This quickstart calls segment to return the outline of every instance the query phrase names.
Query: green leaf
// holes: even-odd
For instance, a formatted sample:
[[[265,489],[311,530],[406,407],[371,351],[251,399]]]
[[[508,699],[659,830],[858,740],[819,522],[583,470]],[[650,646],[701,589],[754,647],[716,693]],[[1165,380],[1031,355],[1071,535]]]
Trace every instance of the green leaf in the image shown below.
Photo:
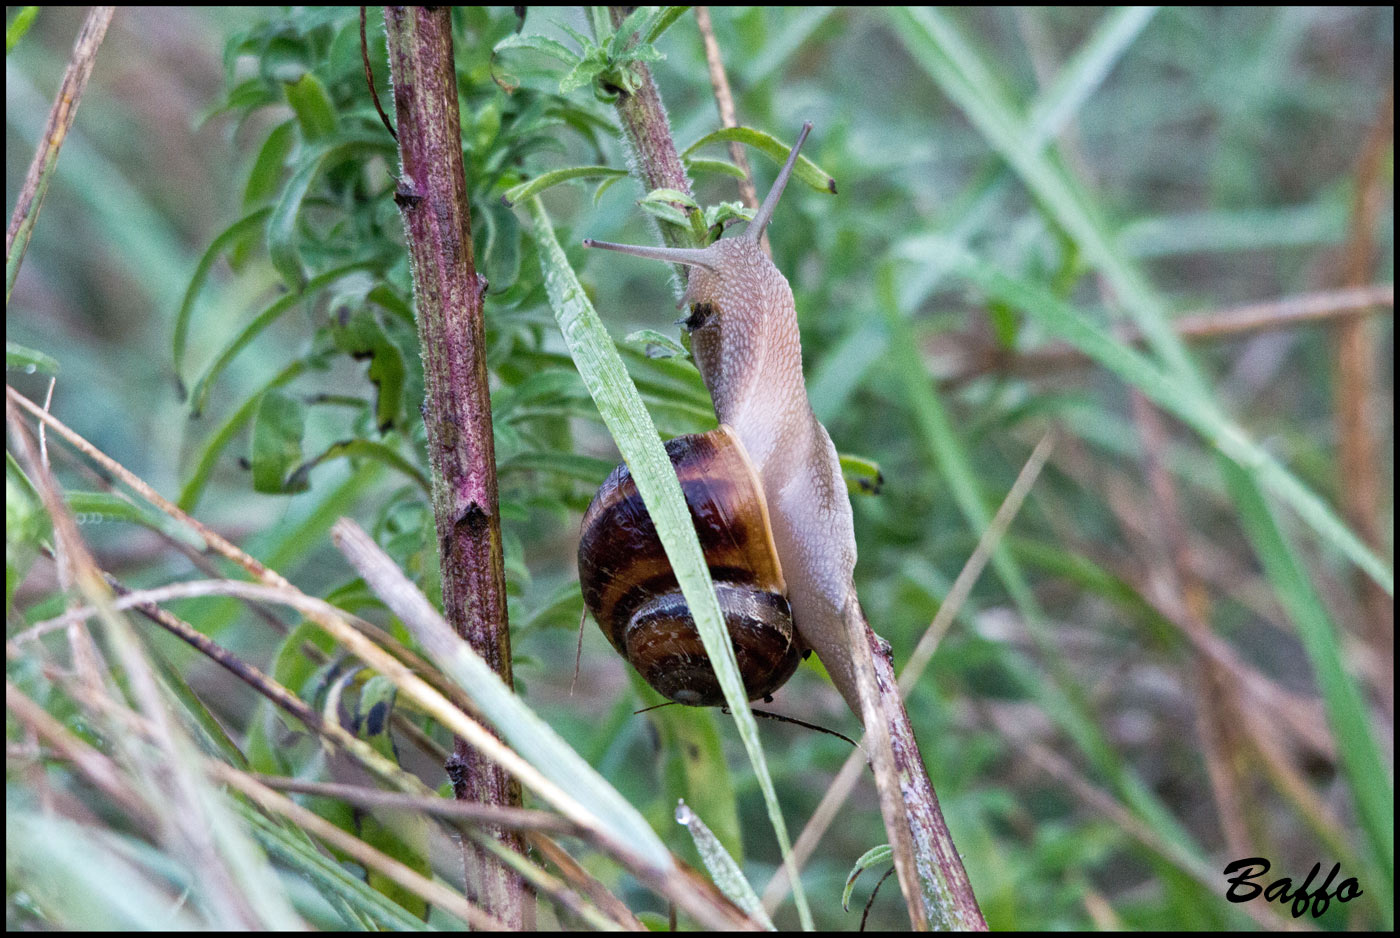
[[[305,141],[311,143],[328,136],[335,130],[337,121],[336,112],[325,87],[313,72],[308,71],[295,81],[284,83],[286,98],[296,117]]]
[[[657,218],[688,230],[690,226],[690,216],[685,212],[669,202],[661,201],[647,201],[643,200],[638,203],[643,210]]]
[[[687,172],[693,175],[700,173],[714,173],[726,175],[743,180],[748,178],[742,168],[729,161],[694,157],[683,159]]]
[[[258,406],[254,421],[250,447],[250,458],[254,491],[278,495],[290,491],[303,491],[310,486],[302,479],[294,489],[286,483],[291,469],[301,461],[305,418],[305,407],[300,401],[279,390],[272,390],[264,394]]]
[[[842,893],[842,907],[844,911],[849,911],[849,901],[858,878],[865,870],[875,866],[884,866],[892,862],[893,852],[891,845],[885,844],[870,849],[857,860],[848,875]]]
[[[593,199],[593,203],[596,207],[604,193],[621,179],[629,175],[624,173],[622,176],[618,176],[607,179],[600,183],[594,193]]]
[[[265,393],[270,390],[289,383],[307,367],[306,359],[298,359],[287,366],[262,387],[247,398],[244,402],[207,441],[202,449],[194,471],[181,490],[177,504],[186,512],[194,511],[217,462],[218,458],[234,437],[251,418]]]
[[[850,454],[838,454],[843,476],[850,494],[879,495],[884,483],[883,475],[877,462],[864,457]]]
[[[698,149],[714,143],[736,141],[756,149],[781,165],[785,163],[791,147],[769,134],[746,126],[722,128],[700,138],[682,152],[681,156],[684,161]],[[836,181],[806,156],[799,156],[793,171],[793,176],[819,191],[836,194]]]
[[[297,224],[302,206],[311,187],[320,174],[343,161],[357,156],[381,155],[392,159],[394,151],[381,134],[373,137],[323,140],[308,148],[267,220],[268,251],[274,267],[292,290],[301,290],[306,278],[296,246]]]
[[[237,242],[245,234],[261,226],[271,213],[271,208],[262,208],[236,221],[217,236],[201,256],[178,310],[173,335],[173,358],[176,377],[182,397],[187,393],[184,384],[184,359],[189,328],[195,301],[214,263],[222,252]]]
[[[551,38],[536,34],[525,35],[512,33],[497,43],[492,50],[498,54],[503,51],[511,49],[522,48],[545,54],[557,59],[566,65],[572,67],[580,61],[580,55],[563,44]]]
[[[662,35],[683,15],[692,8],[688,6],[670,6],[661,7],[643,29],[643,42],[649,44],[653,43]]]
[[[514,213],[503,205],[488,203],[480,209],[478,216],[484,221],[486,236],[480,250],[478,267],[486,276],[489,284],[496,284],[494,292],[499,293],[518,283],[521,262],[522,230]]]
[[[51,538],[51,522],[38,493],[10,452],[6,451],[6,494],[5,498],[6,534],[6,613],[11,610],[16,589],[22,582],[43,544]]]
[[[600,75],[608,70],[607,63],[603,60],[601,52],[595,48],[575,65],[559,82],[559,94],[564,95],[590,84]]]
[[[726,222],[733,220],[751,221],[756,212],[747,208],[741,202],[722,202],[716,205],[708,206],[704,209],[704,226],[717,237],[722,232]]]
[[[383,433],[399,422],[402,414],[406,368],[403,353],[389,338],[376,316],[363,305],[343,320],[334,319],[330,330],[335,346],[359,359],[371,358],[367,376],[376,389],[375,421],[379,432]]]
[[[164,530],[159,521],[128,499],[113,492],[89,491],[70,491],[64,493],[65,501],[79,523],[100,519],[133,523],[159,530]]]
[[[583,178],[619,178],[628,176],[627,171],[599,165],[600,166],[580,166],[554,170],[508,189],[503,197],[507,204],[514,205],[527,198],[568,180]]]
[[[246,211],[271,200],[279,187],[287,159],[296,143],[296,123],[287,121],[272,129],[261,147],[248,176],[243,197],[243,206]]]
[[[650,25],[649,21],[655,17],[658,11],[653,7],[639,6],[629,12],[622,22],[602,40],[602,45],[609,53],[614,62],[620,61],[620,57],[627,51],[629,42],[633,47],[646,41],[643,34],[644,24]],[[638,42],[631,42],[634,35]]]
[[[31,374],[38,372],[55,376],[59,374],[60,368],[57,360],[46,354],[7,340],[6,345],[6,369]]]
[[[37,17],[39,6],[27,6],[21,8],[15,17],[7,27],[6,36],[6,50],[7,56],[27,33]]]
[[[647,203],[658,204],[677,204],[690,209],[698,209],[699,205],[694,198],[678,190],[667,188],[658,188],[647,193],[640,202],[644,207]]]
[[[362,439],[354,439],[334,443],[319,455],[296,467],[287,477],[286,484],[288,491],[302,491],[309,486],[309,473],[315,467],[333,459],[359,457],[382,463],[398,470],[410,478],[430,499],[431,495],[431,483],[421,470],[406,459],[390,446],[380,442]]]
[[[257,336],[300,302],[310,298],[345,275],[363,270],[373,269],[379,265],[374,261],[361,261],[342,266],[318,275],[308,282],[302,291],[284,295],[277,299],[228,342],[197,381],[191,394],[191,413],[196,417],[202,414],[214,382],[238,354]]]

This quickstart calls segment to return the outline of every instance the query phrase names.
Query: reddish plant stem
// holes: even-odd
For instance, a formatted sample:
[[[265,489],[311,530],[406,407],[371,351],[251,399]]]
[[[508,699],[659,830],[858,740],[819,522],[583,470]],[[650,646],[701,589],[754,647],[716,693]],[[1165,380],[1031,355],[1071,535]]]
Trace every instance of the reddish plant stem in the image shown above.
[[[1335,404],[1341,475],[1340,491],[1346,518],[1363,541],[1383,554],[1382,518],[1385,514],[1381,465],[1371,409],[1377,390],[1377,344],[1369,317],[1360,311],[1344,318],[1335,331],[1336,393]],[[1393,201],[1384,170],[1385,157],[1393,151],[1393,83],[1382,102],[1357,162],[1351,233],[1344,249],[1343,287],[1362,287],[1372,282],[1376,261],[1375,233],[1379,214]],[[1394,613],[1390,595],[1364,574],[1356,579],[1368,616],[1362,633],[1376,666],[1371,682],[1389,719],[1394,720]]]
[[[988,930],[987,926],[958,851],[952,839],[914,734],[912,725],[901,697],[888,646],[867,625],[866,634],[874,664],[876,684],[888,726],[890,742],[913,844],[915,864],[922,885],[925,911],[930,919],[960,930]]]
[[[631,94],[619,88],[615,108],[622,124],[623,138],[632,151],[634,171],[648,192],[667,187],[691,196],[691,183],[674,143],[665,109],[649,69],[645,63],[637,62],[629,66],[637,77],[639,87]],[[686,230],[676,225],[662,223],[659,227],[664,242],[671,247],[700,247],[691,238]],[[634,8],[613,6],[608,11],[614,28],[619,27]],[[673,265],[680,275],[682,284],[687,283],[688,271],[683,265]]]
[[[474,268],[449,9],[443,8],[385,7],[386,26],[402,172],[395,197],[403,217],[411,259],[426,390],[424,415],[433,481],[433,503],[439,545],[445,618],[509,685],[512,679],[495,462],[484,338],[483,299],[486,283]],[[524,882],[480,848],[463,842],[468,891],[476,902],[511,928],[530,927]],[[447,767],[457,799],[511,807],[521,805],[520,787],[508,774],[459,739]],[[519,835],[498,829],[495,836],[513,849],[524,850]]]

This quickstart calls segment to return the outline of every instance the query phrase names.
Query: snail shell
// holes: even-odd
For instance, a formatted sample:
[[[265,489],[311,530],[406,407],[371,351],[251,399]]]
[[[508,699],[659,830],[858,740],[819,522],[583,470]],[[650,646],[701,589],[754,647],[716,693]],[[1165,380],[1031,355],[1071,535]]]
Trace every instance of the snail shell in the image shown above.
[[[748,699],[766,698],[791,677],[806,649],[795,630],[762,487],[742,445],[729,427],[722,425],[709,433],[681,436],[666,443],[703,550],[734,647]],[[605,481],[584,516],[578,558],[584,603],[616,650],[665,698],[694,707],[723,704],[723,693],[650,517],[625,465],[619,465]]]

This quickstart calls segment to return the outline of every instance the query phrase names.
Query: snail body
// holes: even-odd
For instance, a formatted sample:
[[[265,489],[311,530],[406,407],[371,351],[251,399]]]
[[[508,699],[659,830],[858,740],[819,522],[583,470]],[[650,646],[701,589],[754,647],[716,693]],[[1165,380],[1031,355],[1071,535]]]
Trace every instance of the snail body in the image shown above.
[[[803,375],[799,329],[791,287],[762,249],[759,240],[774,211],[811,125],[806,124],[767,198],[743,234],[700,249],[657,248],[584,241],[586,245],[684,265],[690,274],[682,303],[688,306],[693,356],[722,425],[731,432],[757,476],[764,498],[768,527],[786,587],[796,631],[803,644],[815,651],[855,715],[862,713],[845,625],[848,616],[861,616],[852,581],[856,555],[852,513],[835,446],[810,406]]]

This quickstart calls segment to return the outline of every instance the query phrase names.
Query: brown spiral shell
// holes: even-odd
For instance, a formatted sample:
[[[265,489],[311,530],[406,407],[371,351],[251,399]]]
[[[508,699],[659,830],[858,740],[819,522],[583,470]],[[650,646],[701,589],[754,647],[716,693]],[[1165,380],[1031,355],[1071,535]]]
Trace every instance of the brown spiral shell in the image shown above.
[[[749,700],[768,697],[793,674],[806,649],[795,629],[761,487],[744,449],[727,425],[707,433],[677,437],[665,445],[677,473],[725,616]],[[584,603],[616,650],[665,698],[694,707],[723,704],[722,691],[654,527],[625,465],[619,465],[602,485],[584,516],[578,558]]]

